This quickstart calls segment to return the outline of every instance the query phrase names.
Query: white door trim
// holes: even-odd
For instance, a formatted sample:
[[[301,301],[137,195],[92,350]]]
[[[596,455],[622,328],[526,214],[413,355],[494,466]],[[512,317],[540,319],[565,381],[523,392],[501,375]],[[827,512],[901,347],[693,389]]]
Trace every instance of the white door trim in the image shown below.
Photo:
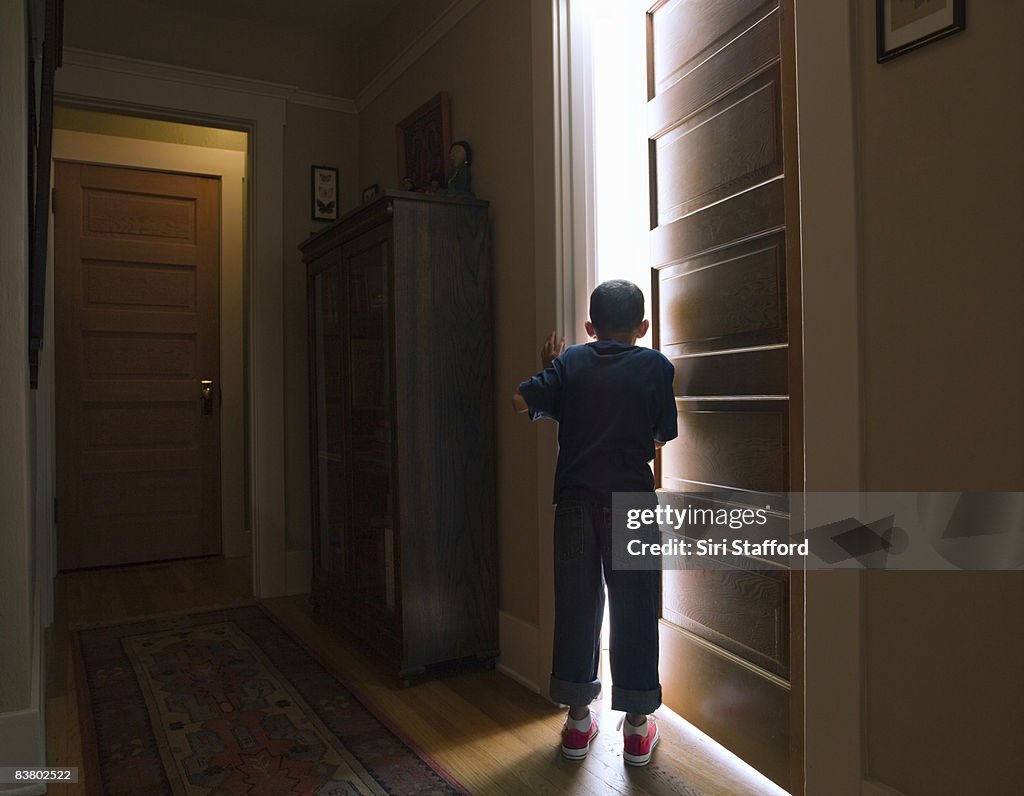
[[[249,360],[250,452],[252,511],[254,592],[264,598],[305,591],[307,584],[288,583],[286,560],[285,444],[283,369],[283,308],[281,300],[283,277],[283,164],[286,97],[255,93],[229,84],[213,85],[205,73],[161,65],[157,72],[140,61],[138,73],[124,68],[125,59],[117,59],[116,70],[103,59],[87,59],[76,52],[66,58],[56,77],[56,99],[71,104],[171,120],[248,130],[251,162],[249,258]]]
[[[861,487],[861,368],[860,357],[854,84],[854,34],[850,1],[823,3],[817,0],[795,0],[803,313],[805,490],[858,492]],[[805,595],[805,793],[859,796],[864,789],[862,706],[862,574],[857,572],[808,572]]]

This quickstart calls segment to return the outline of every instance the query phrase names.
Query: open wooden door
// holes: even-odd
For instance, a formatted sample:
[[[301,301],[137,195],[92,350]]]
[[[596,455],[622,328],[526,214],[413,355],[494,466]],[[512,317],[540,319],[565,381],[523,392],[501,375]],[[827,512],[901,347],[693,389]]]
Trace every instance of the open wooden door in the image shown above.
[[[707,0],[663,0],[648,12],[648,101],[655,344],[674,362],[680,436],[663,450],[660,463],[662,489],[681,492],[728,490],[756,508],[773,502],[766,494],[802,489],[800,301],[794,50],[790,0]],[[666,704],[785,788],[802,791],[802,575],[772,562],[739,560],[722,570],[665,571],[663,578],[661,674]]]
[[[220,503],[219,328],[220,183],[214,178],[58,161],[55,173],[55,328],[58,563],[61,570],[114,565],[216,554],[221,551]]]

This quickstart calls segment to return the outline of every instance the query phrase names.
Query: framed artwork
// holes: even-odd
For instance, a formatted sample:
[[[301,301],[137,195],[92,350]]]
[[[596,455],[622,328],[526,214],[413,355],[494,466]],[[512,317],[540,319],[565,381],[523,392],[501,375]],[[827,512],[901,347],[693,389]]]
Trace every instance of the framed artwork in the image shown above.
[[[377,196],[380,193],[378,184],[374,184],[364,188],[362,192],[362,201],[366,202]]]
[[[311,169],[311,197],[312,219],[320,221],[336,220],[338,216],[338,168],[313,165]]]
[[[447,153],[450,146],[450,107],[448,93],[442,91],[396,125],[396,132],[398,155],[398,176],[403,185],[410,190],[426,189],[436,179],[441,186],[445,184]]]
[[[890,60],[924,45],[965,29],[965,0],[876,0],[877,56],[878,64]]]

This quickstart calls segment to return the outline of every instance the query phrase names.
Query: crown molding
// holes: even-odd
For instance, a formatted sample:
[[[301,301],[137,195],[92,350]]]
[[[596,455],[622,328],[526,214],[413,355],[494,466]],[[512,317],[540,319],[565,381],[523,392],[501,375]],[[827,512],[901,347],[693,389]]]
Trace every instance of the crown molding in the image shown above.
[[[362,111],[448,33],[471,11],[479,4],[482,0],[453,0],[446,9],[364,87],[357,96],[355,103],[357,111]]]
[[[270,98],[296,105],[318,108],[346,114],[356,114],[365,108],[440,41],[469,13],[480,4],[481,0],[452,0],[448,7],[361,90],[355,100],[347,98],[307,91],[291,85],[229,75],[188,67],[171,65],[65,46],[63,50],[63,64],[67,66],[149,78],[195,86],[225,90]]]
[[[351,99],[305,91],[300,89],[296,89],[286,100],[292,104],[324,109],[342,113],[355,115],[358,111],[357,103]]]
[[[201,87],[218,89],[270,98],[294,104],[324,109],[354,115],[357,111],[356,103],[352,99],[306,91],[290,85],[227,75],[188,67],[177,66],[69,47],[64,47],[63,52],[63,66],[136,76]]]

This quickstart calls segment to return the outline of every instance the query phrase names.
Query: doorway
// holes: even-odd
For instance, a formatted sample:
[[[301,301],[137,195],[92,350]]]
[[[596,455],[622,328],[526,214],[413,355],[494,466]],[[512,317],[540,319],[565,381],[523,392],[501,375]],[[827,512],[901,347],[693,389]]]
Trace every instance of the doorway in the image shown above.
[[[797,197],[794,24],[792,2],[664,0],[658,2],[602,3],[577,13],[572,25],[585,32],[589,62],[572,82],[592,99],[592,117],[581,125],[594,159],[586,200],[595,210],[583,265],[588,290],[607,278],[628,278],[644,289],[653,318],[653,341],[675,364],[680,436],[659,455],[659,482],[665,491],[688,493],[727,489],[759,505],[762,495],[801,490],[803,482],[800,234]],[[662,577],[661,666],[666,705],[784,787],[800,792],[803,776],[803,577],[773,562],[738,562],[725,570],[666,571]]]
[[[244,260],[247,133],[59,107],[54,143],[55,158],[107,165],[87,168],[157,179],[157,169],[167,172],[162,179],[204,183],[217,189],[211,207],[216,267],[212,282],[196,282],[179,263],[146,264],[145,254],[128,265],[94,257],[86,271],[101,277],[92,287],[106,284],[153,289],[153,280],[178,292],[172,307],[138,306],[138,295],[127,299],[136,306],[117,308],[106,299],[89,310],[90,316],[106,311],[139,321],[148,309],[157,313],[143,324],[157,322],[160,330],[134,330],[120,341],[115,329],[94,330],[77,352],[103,369],[100,387],[121,392],[118,401],[105,400],[101,418],[83,427],[82,434],[107,434],[101,459],[108,473],[114,459],[129,452],[136,458],[156,449],[172,476],[168,484],[127,488],[106,476],[104,522],[133,529],[115,557],[79,559],[77,567],[194,556],[221,552],[228,557],[251,556],[253,542],[248,515],[246,419],[247,415]],[[126,522],[125,514],[143,517],[163,513],[163,525],[189,512],[181,510],[196,500],[203,500],[203,532],[193,531],[192,546],[183,545],[188,534],[168,534],[175,540],[168,552],[143,540],[138,522]],[[181,321],[189,311],[182,303],[199,284],[206,284],[207,308],[213,312],[212,326],[198,346],[179,330],[164,327],[168,322]],[[165,438],[157,446],[140,438],[127,439],[130,427],[109,414],[168,411],[175,405],[179,422],[154,422]],[[175,372],[159,374],[157,392],[171,388],[175,395],[143,410],[124,398],[148,387],[143,384],[159,359],[151,351],[132,350],[144,343],[161,351]],[[221,439],[201,441],[204,475],[177,462],[188,448],[186,427],[196,432],[205,428]],[[64,536],[82,508],[56,503],[61,570],[76,566],[74,558],[65,561]],[[206,405],[212,414],[205,416],[199,382],[211,375],[192,373],[196,383],[186,391],[179,378],[195,357],[195,365],[215,372]],[[138,204],[138,187],[114,191],[115,201],[90,193],[107,214],[126,196]],[[106,243],[131,241],[138,249],[140,235],[126,235],[121,227],[105,234]],[[180,189],[156,190],[181,215],[182,197],[166,199]],[[181,491],[189,479],[203,485],[191,498]],[[57,246],[61,240],[60,226],[62,211],[59,189],[56,202]],[[170,247],[166,241],[149,241],[164,252],[155,259],[167,258]],[[118,385],[120,369],[143,367]],[[61,393],[64,366],[55,373],[55,391]],[[47,281],[59,290],[64,281],[58,276]],[[110,501],[111,496],[124,495],[128,502]],[[176,488],[180,498],[167,503]],[[87,492],[95,503],[100,493]],[[155,499],[168,505],[144,504]],[[160,470],[150,463],[150,474]]]

